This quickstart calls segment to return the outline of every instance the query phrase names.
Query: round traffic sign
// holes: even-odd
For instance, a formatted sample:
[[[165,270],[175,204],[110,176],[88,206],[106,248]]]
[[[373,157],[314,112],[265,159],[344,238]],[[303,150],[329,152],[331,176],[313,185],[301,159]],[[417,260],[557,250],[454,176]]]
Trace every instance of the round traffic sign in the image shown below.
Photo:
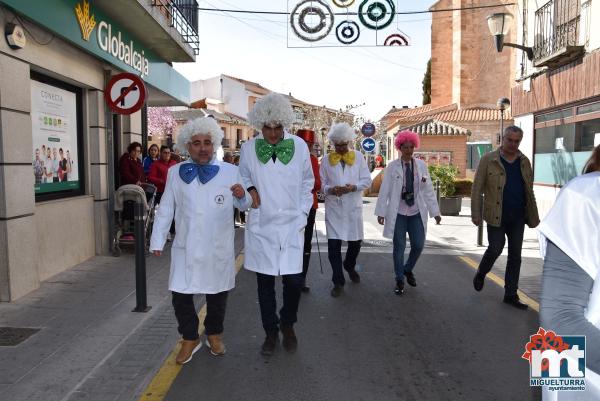
[[[364,151],[367,152],[373,152],[375,149],[376,144],[374,139],[370,138],[364,138],[361,142],[361,146]]]
[[[141,109],[145,101],[146,95],[146,91],[144,83],[142,79],[136,75],[131,73],[121,73],[112,77],[109,81],[104,92],[106,104],[114,111],[119,114],[131,114]]]
[[[369,137],[375,134],[376,130],[376,128],[374,124],[372,123],[365,123],[361,128],[361,132],[364,136]]]

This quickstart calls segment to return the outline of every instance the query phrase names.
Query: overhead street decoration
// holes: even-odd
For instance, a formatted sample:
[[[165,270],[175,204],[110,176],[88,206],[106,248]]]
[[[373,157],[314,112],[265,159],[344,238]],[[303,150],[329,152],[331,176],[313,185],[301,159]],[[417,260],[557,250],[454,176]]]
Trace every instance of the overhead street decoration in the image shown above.
[[[146,91],[144,83],[142,79],[136,75],[131,73],[121,73],[112,77],[109,81],[104,92],[106,104],[116,113],[121,114],[131,114],[141,109],[146,99]]]
[[[410,46],[410,37],[400,30],[400,22],[396,14],[398,9],[397,4],[398,0],[288,0],[289,23],[288,32],[288,47],[294,48],[313,47],[344,47],[348,46],[363,47],[392,46]]]
[[[375,150],[376,144],[375,140],[371,138],[367,137],[368,138],[364,138],[361,142],[361,145],[362,149],[366,152],[372,152]]]

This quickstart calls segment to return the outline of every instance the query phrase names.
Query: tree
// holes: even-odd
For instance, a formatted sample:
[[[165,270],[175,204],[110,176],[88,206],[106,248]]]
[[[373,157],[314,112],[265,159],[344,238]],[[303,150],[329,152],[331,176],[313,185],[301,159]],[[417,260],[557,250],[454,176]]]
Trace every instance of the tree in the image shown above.
[[[148,107],[148,134],[161,139],[170,135],[172,135],[177,124],[169,108],[167,107]]]
[[[422,82],[423,94],[423,105],[430,104],[431,102],[431,59],[427,62],[427,67],[425,75]]]

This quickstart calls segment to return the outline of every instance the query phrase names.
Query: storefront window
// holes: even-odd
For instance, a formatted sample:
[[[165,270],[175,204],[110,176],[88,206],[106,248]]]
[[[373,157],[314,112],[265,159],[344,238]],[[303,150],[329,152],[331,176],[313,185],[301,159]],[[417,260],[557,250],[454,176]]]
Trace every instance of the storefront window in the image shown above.
[[[599,119],[535,129],[534,181],[537,183],[555,185],[563,185],[576,176],[580,174],[585,163],[590,156],[594,145],[594,140],[600,136],[600,119]]]
[[[42,76],[32,74],[31,85],[31,110],[33,150],[33,172],[35,180],[34,189],[37,200],[44,200],[67,196],[80,195],[83,191],[81,152],[81,96],[78,89]]]

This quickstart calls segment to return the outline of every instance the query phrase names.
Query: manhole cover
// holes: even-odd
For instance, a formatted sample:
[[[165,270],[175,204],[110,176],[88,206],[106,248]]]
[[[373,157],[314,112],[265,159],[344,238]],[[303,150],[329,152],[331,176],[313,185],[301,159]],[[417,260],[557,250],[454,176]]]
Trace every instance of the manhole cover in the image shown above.
[[[15,346],[19,344],[27,339],[32,335],[38,332],[41,329],[25,328],[0,327],[0,346]]]

